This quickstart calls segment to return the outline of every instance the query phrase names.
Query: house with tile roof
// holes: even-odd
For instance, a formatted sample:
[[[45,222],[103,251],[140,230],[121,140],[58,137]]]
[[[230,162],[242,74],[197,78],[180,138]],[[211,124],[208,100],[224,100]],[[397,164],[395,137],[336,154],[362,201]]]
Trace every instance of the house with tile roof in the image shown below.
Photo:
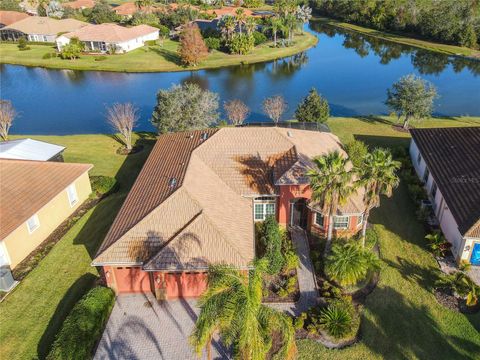
[[[480,127],[464,127],[460,128],[446,128],[414,129],[410,130],[412,137],[410,148],[410,154],[412,162],[418,176],[423,182],[431,202],[432,209],[446,238],[452,245],[452,252],[458,262],[468,262],[476,266],[480,266]]]
[[[71,32],[88,25],[89,24],[75,19],[61,19],[59,20],[47,17],[33,16],[29,16],[21,20],[13,23],[0,29],[0,38],[4,41],[17,41],[21,38],[25,38],[29,41],[40,42],[49,42],[54,43],[59,33]]]
[[[130,27],[126,27],[110,23],[105,23],[96,25],[92,24],[72,32],[63,34],[56,39],[57,48],[60,52],[63,47],[69,43],[72,38],[78,38],[85,46],[85,51],[90,52],[104,53],[113,49],[118,53],[125,53],[144,46],[146,41],[156,40],[159,39],[159,32],[157,28],[142,24],[137,26]]]
[[[9,270],[14,268],[31,253],[65,220],[87,199],[91,192],[90,182],[88,172],[93,165],[47,161],[39,161],[8,159],[0,159],[0,267],[2,276],[8,276]],[[4,285],[4,281],[0,278],[0,285]],[[0,289],[6,291],[8,287]]]
[[[13,11],[0,10],[0,28],[10,25],[16,22],[24,19],[28,17],[29,17],[29,15],[25,13],[21,12]]]
[[[195,297],[200,295],[206,287],[206,274],[209,264],[216,263],[232,264],[239,269],[248,270],[255,255],[255,222],[264,220],[267,216],[274,215],[282,226],[297,226],[324,235],[330,226],[320,207],[310,201],[312,193],[305,172],[313,166],[313,157],[337,150],[346,156],[337,137],[327,132],[288,129],[284,128],[238,127],[164,134],[160,136],[91,264],[103,268],[108,285],[118,293],[141,292],[153,292],[160,298]],[[337,236],[349,236],[361,230],[364,209],[362,202],[363,193],[360,189],[338,212],[332,225]]]

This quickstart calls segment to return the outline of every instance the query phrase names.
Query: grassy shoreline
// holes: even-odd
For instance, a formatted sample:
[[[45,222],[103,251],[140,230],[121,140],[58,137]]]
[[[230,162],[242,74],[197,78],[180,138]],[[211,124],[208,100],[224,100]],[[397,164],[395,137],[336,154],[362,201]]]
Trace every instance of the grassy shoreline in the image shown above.
[[[408,37],[408,33],[403,35],[368,28],[353,24],[347,23],[324,17],[316,17],[312,20],[316,20],[326,24],[356,32],[381,39],[401,44],[415,47],[447,55],[461,56],[474,59],[480,59],[480,51],[464,47],[433,42],[416,38]]]
[[[274,60],[294,55],[315,46],[318,40],[315,35],[306,32],[303,34],[299,34],[295,37],[293,46],[282,48],[271,48],[271,42],[256,47],[249,55],[231,55],[216,51],[211,52],[207,59],[195,67],[187,67],[180,65],[177,53],[178,42],[165,40],[162,45],[148,46],[135,50],[126,54],[106,56],[102,61],[95,60],[99,56],[83,55],[80,59],[72,60],[63,60],[59,58],[42,59],[45,54],[55,52],[52,47],[41,45],[30,45],[31,49],[26,51],[19,51],[16,44],[0,43],[0,63],[18,65],[56,69],[125,72],[168,72],[211,69],[244,64],[250,64]]]

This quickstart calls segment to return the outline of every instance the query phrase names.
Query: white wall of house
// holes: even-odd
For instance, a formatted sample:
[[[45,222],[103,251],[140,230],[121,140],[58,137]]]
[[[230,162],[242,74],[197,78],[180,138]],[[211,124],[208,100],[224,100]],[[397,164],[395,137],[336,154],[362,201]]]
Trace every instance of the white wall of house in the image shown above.
[[[118,53],[123,53],[131,51],[144,46],[146,41],[156,40],[159,39],[159,31],[155,31],[149,34],[135,38],[125,42],[117,42],[113,43],[105,42],[106,48],[104,49],[108,49],[115,45]],[[64,36],[61,36],[56,39],[57,48],[60,52],[62,48],[70,42],[70,39]]]
[[[442,231],[445,237],[452,245],[452,252],[458,261],[469,261],[471,252],[475,239],[465,239],[460,232],[457,224],[442,194],[440,189],[437,188],[435,197],[432,196],[432,188],[435,181],[430,172],[428,178],[425,184],[425,187],[431,201]],[[427,167],[425,161],[421,155],[418,148],[413,139],[411,140],[410,147],[410,154],[413,165],[419,178],[423,181]]]
[[[53,35],[35,34],[28,34],[28,41],[37,42],[51,42],[51,43],[55,42],[56,36],[57,35]]]

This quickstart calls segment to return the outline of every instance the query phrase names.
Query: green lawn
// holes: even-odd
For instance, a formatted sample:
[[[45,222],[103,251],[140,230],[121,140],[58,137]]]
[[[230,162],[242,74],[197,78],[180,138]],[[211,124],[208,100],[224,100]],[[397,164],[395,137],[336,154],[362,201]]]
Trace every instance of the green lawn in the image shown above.
[[[480,314],[466,316],[446,309],[437,303],[430,290],[436,277],[437,263],[425,247],[424,230],[415,217],[415,208],[403,184],[395,191],[392,199],[382,199],[382,206],[373,212],[370,221],[376,225],[380,240],[381,257],[384,265],[382,269],[380,281],[377,288],[367,299],[361,325],[361,343],[342,350],[329,350],[311,340],[303,340],[298,342],[300,360],[331,359],[480,359]],[[345,142],[355,137],[375,145],[392,146],[409,144],[407,134],[396,132],[388,124],[357,119],[333,118],[329,121],[330,128]],[[480,118],[465,118],[461,119],[424,121],[420,126],[480,126]]]
[[[0,63],[15,64],[30,66],[37,66],[53,68],[80,70],[93,70],[127,72],[150,72],[179,71],[210,68],[216,68],[233,65],[263,62],[293,55],[314,46],[317,42],[317,38],[309,33],[296,35],[293,47],[274,48],[268,43],[258,46],[249,55],[232,55],[217,51],[213,51],[206,60],[195,67],[185,67],[180,64],[177,53],[178,41],[164,40],[163,45],[147,46],[124,54],[107,56],[105,60],[95,61],[96,55],[82,55],[80,59],[72,60],[66,60],[56,57],[48,59],[43,59],[44,54],[56,51],[53,47],[44,45],[30,45],[31,50],[19,51],[16,44],[0,44]]]
[[[118,155],[115,152],[119,145],[113,138],[106,135],[78,135],[74,136],[35,136],[34,138],[66,146],[65,161],[78,162],[86,162],[94,164],[91,175],[115,176],[120,184],[120,191],[102,201],[77,222],[71,230],[56,244],[52,250],[39,264],[0,305],[0,351],[2,359],[31,359],[44,357],[64,319],[75,303],[93,284],[97,275],[96,269],[90,266],[92,257],[105,235],[114,217],[140,169],[151,148],[152,141],[145,142],[145,149],[141,152],[127,157]]]
[[[469,57],[480,58],[480,51],[470,48],[452,45],[438,43],[430,41],[409,37],[408,34],[403,35],[386,32],[364,27],[327,18],[322,17],[318,17],[313,19],[315,19],[331,25],[349,30],[352,30],[364,34],[386,40],[402,44],[450,55],[461,55]]]
[[[436,266],[432,256],[424,249],[423,230],[414,217],[414,209],[404,188],[400,186],[392,199],[384,200],[381,209],[372,215],[371,220],[377,225],[381,240],[381,255],[385,265],[378,288],[369,296],[365,308],[361,343],[345,350],[331,351],[311,341],[299,341],[300,359],[311,359],[436,358],[441,359],[480,358],[480,337],[474,328],[480,329],[480,315],[467,316],[451,312],[438,305],[429,290],[432,285]],[[0,352],[5,359],[24,359],[43,358],[62,322],[77,300],[91,287],[97,276],[96,270],[90,266],[91,259],[106,233],[151,148],[152,142],[147,135],[140,134],[147,137],[145,151],[126,157],[115,154],[119,145],[112,137],[105,135],[39,136],[33,138],[66,146],[65,161],[94,163],[91,175],[115,176],[121,185],[120,191],[104,200],[91,210],[55,245],[53,249],[39,264],[0,305]],[[389,118],[330,118],[329,125],[344,143],[356,137],[372,144],[390,146],[408,143],[408,135],[392,130]],[[429,119],[416,126],[480,126],[480,118]]]

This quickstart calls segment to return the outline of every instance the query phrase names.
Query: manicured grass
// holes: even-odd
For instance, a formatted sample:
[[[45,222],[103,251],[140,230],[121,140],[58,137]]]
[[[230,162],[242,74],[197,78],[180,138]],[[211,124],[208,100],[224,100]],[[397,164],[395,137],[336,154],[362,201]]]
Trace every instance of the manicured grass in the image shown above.
[[[76,223],[68,233],[56,244],[52,250],[0,305],[0,352],[5,359],[29,359],[45,357],[63,321],[74,305],[94,283],[98,274],[96,269],[90,266],[92,257],[105,235],[151,148],[152,141],[145,141],[145,147],[143,151],[127,157],[115,154],[119,145],[112,137],[105,135],[78,135],[74,136],[33,136],[33,138],[66,146],[65,161],[76,162],[87,162],[95,165],[90,174],[115,176],[120,184],[120,191],[103,200]]]
[[[178,42],[165,40],[162,45],[148,46],[123,54],[107,56],[103,61],[94,61],[99,56],[89,55],[82,55],[80,59],[72,60],[66,60],[56,57],[48,59],[43,59],[43,54],[52,53],[56,50],[52,47],[41,45],[30,45],[31,50],[19,51],[16,44],[0,44],[0,62],[3,63],[52,68],[80,70],[92,70],[126,72],[153,72],[176,71],[224,67],[233,65],[254,63],[272,60],[293,55],[314,46],[317,42],[317,37],[309,33],[296,35],[293,47],[273,48],[270,43],[263,44],[255,48],[249,55],[232,55],[217,51],[213,51],[206,60],[195,67],[185,67],[181,65],[177,52]]]
[[[480,58],[480,51],[473,49],[453,45],[443,44],[415,38],[409,37],[406,35],[395,34],[364,27],[339,21],[332,19],[321,17],[319,17],[314,20],[319,20],[325,23],[338,27],[354,31],[371,36],[390,41],[402,44],[416,47],[449,55],[460,55],[469,57]]]
[[[402,183],[390,199],[382,199],[381,207],[373,212],[370,220],[375,226],[379,235],[381,257],[383,264],[379,284],[375,291],[367,298],[362,319],[360,344],[341,350],[329,350],[319,344],[309,340],[298,341],[300,360],[326,359],[480,359],[480,314],[472,315],[464,315],[448,310],[437,303],[431,291],[436,277],[438,266],[430,253],[426,250],[423,226],[415,219],[415,208],[408,195],[405,187]],[[408,144],[408,135],[394,131],[388,123],[342,118],[333,118],[328,122],[333,131],[344,141],[354,138],[359,138],[377,146],[392,146]],[[425,121],[422,126],[480,126],[480,118],[462,118]]]

